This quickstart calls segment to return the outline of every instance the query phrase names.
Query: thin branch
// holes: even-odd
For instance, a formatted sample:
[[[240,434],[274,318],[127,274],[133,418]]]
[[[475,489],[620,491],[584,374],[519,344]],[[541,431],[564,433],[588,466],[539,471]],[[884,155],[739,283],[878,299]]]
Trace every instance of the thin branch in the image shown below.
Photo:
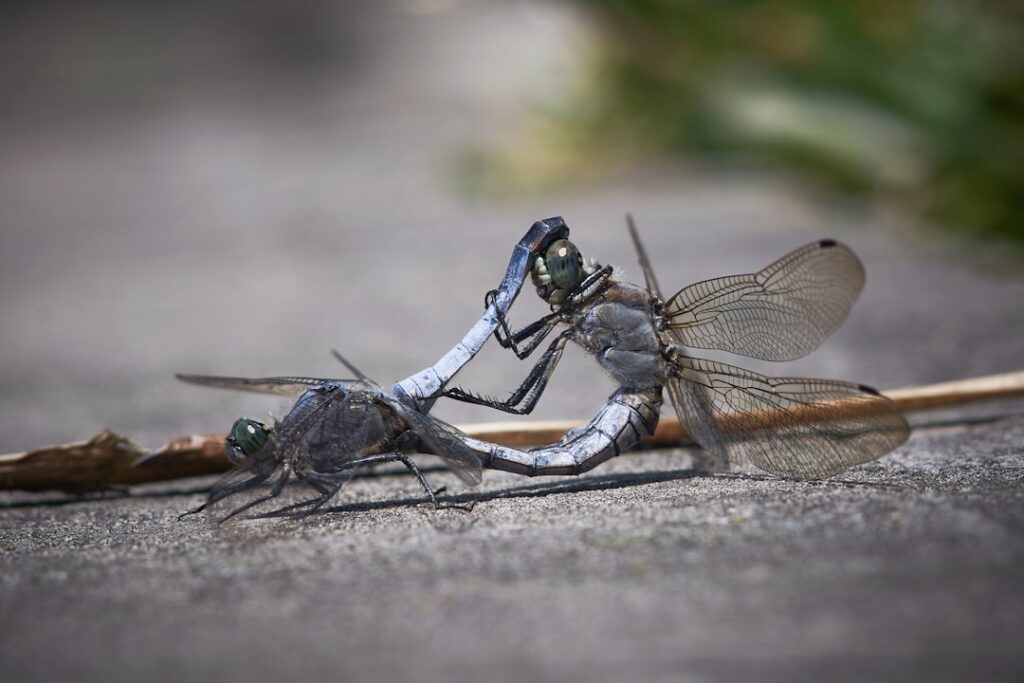
[[[218,473],[229,469],[229,463],[224,454],[224,435],[200,435],[177,437],[156,451],[149,451],[131,440],[104,429],[90,440],[63,445],[44,447],[23,453],[0,455],[0,490],[24,490],[29,491],[60,490],[77,493],[109,489],[121,486]],[[904,412],[943,407],[952,407],[980,401],[1024,396],[1024,371],[1015,372],[894,390],[884,393]],[[466,425],[460,428],[474,437],[514,447],[529,447],[556,442],[569,430],[581,424],[574,421],[534,421],[514,423],[507,422]],[[645,448],[674,447],[693,445],[692,439],[674,415],[661,418],[656,434],[645,444]],[[145,464],[134,466],[144,456]]]

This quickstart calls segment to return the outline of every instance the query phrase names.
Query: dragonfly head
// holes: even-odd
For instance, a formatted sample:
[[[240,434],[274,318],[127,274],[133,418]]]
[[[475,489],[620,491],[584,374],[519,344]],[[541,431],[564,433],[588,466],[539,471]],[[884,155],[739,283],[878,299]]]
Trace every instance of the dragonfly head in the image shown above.
[[[235,422],[228,436],[225,451],[227,457],[233,464],[237,464],[261,450],[268,441],[270,434],[270,429],[260,422],[242,417]]]
[[[598,266],[592,259],[586,261],[577,247],[569,239],[561,239],[552,243],[546,250],[543,256],[538,256],[531,271],[532,280],[537,288],[539,296],[550,304],[555,305],[561,304]]]

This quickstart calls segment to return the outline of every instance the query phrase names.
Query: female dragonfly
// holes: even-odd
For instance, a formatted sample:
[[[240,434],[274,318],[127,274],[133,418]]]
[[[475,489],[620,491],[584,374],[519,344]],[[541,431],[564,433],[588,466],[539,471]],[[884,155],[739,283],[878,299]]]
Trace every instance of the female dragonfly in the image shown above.
[[[666,386],[680,420],[702,447],[727,463],[750,464],[777,475],[796,478],[822,478],[879,457],[906,441],[910,427],[891,401],[868,386],[840,381],[766,376],[728,364],[691,357],[684,348],[714,349],[770,361],[792,360],[808,354],[841,325],[864,285],[864,269],[854,253],[836,240],[819,240],[794,251],[756,273],[718,278],[692,284],[665,301],[631,219],[628,224],[645,276],[646,288],[612,279],[612,268],[586,259],[569,239],[555,241],[534,262],[531,274],[539,295],[552,306],[552,313],[512,334],[504,319],[495,337],[522,358],[528,357],[559,324],[565,326],[508,401],[495,401],[456,387],[442,391],[445,396],[523,415],[533,410],[570,339],[584,348],[626,391],[657,391]]]

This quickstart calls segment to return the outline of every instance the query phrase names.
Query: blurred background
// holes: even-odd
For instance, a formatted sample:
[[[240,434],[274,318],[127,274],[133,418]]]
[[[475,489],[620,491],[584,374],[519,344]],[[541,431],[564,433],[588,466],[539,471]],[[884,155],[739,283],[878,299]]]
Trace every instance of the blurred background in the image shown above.
[[[328,352],[335,346],[372,377],[387,384],[435,362],[476,320],[518,240],[537,218],[564,215],[581,250],[641,281],[623,215],[632,211],[666,292],[709,277],[754,271],[810,240],[839,237],[863,257],[868,285],[846,324],[813,355],[785,365],[725,359],[761,372],[850,379],[883,389],[1023,369],[1024,14],[1019,3],[970,1],[482,0],[37,1],[5,4],[0,17],[0,454],[86,438],[106,426],[151,447],[180,434],[224,432],[240,414],[258,418],[287,407],[277,400],[185,386],[173,373],[347,375]],[[827,482],[797,482],[737,473],[694,477],[691,460],[676,450],[619,458],[584,477],[535,480],[489,471],[473,512],[428,509],[411,477],[367,477],[346,486],[336,510],[295,523],[246,521],[231,530],[178,514],[198,504],[209,480],[172,482],[97,501],[4,491],[0,503],[0,669],[14,680],[548,680],[1021,680],[1022,424],[1019,402],[936,415],[897,452]],[[614,386],[592,360],[570,347],[531,419],[590,418]],[[491,344],[458,379],[468,388],[503,397],[529,367]],[[457,423],[511,419],[477,407],[439,402],[435,413]],[[547,311],[527,285],[511,314],[522,325]]]
[[[535,219],[562,214],[583,250],[639,279],[622,220],[633,211],[667,290],[710,276],[754,270],[808,240],[834,235],[852,244],[868,265],[869,287],[846,327],[818,353],[784,369],[893,386],[1020,368],[1022,209],[1024,205],[1024,14],[1015,3],[935,2],[803,2],[395,0],[369,3],[318,0],[150,3],[50,0],[7,5],[0,30],[0,448],[7,452],[88,436],[106,425],[153,446],[178,433],[223,431],[239,413],[261,415],[275,408],[258,398],[208,392],[175,383],[173,373],[345,375],[327,353],[336,346],[378,381],[391,382],[435,361],[472,323],[506,265],[511,248]],[[592,362],[572,350],[534,417],[583,419],[613,387]],[[489,348],[464,375],[465,385],[499,395],[516,384],[527,367]],[[441,405],[440,415],[456,422],[500,417],[468,406]],[[514,313],[522,323],[545,311],[527,287]]]
[[[821,191],[886,203],[912,222],[925,221],[980,237],[1024,241],[1019,215],[1024,205],[1024,10],[1017,3],[840,1],[827,3],[771,0],[716,1],[594,0],[578,4],[593,21],[595,37],[565,98],[546,107],[547,146],[527,145],[509,153],[510,171],[531,171],[531,179],[559,180],[572,168],[597,173],[626,159],[661,157],[765,174],[784,173]]]

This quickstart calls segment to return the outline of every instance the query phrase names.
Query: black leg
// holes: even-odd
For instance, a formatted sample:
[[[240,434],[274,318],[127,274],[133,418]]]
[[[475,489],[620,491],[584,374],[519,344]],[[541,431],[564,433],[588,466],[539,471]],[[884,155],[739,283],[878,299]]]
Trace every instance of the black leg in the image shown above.
[[[227,515],[218,520],[217,524],[222,524],[228,520],[262,503],[279,496],[290,476],[288,471],[284,470],[278,480],[274,482],[269,493],[235,509]]]
[[[220,488],[215,487],[203,504],[178,516],[179,521],[185,517],[204,511],[212,505],[228,497],[259,485],[271,475],[272,472],[259,472],[246,479],[227,484]],[[237,470],[229,473],[226,477],[231,477],[237,472],[246,470]],[[253,466],[249,470],[257,468]],[[219,483],[224,482],[222,478]]]
[[[511,348],[520,360],[527,357],[538,347],[557,324],[587,301],[598,291],[604,288],[613,271],[613,266],[604,266],[585,278],[575,290],[550,314],[539,319],[515,332],[511,332],[505,316],[498,310],[498,327],[493,334],[502,348]],[[485,296],[485,308],[495,303],[496,290],[490,290]],[[524,341],[528,342],[522,346],[518,345]]]
[[[596,293],[598,291],[604,289],[614,270],[613,266],[608,265],[600,268],[583,280],[580,284],[566,299],[560,306],[560,311],[570,310],[574,310]]]
[[[472,511],[474,504],[462,505],[452,503],[442,506],[436,498],[436,496],[445,491],[447,487],[443,486],[435,491],[431,489],[425,477],[411,458],[401,455],[400,459],[406,466],[417,478],[433,504],[435,511],[445,507],[466,512]]]
[[[342,482],[338,478],[330,476],[349,470],[392,462],[402,462],[417,478],[435,509],[441,508],[434,493],[425,477],[412,460],[404,453],[396,452],[369,456],[343,463],[329,473],[303,472],[298,477],[320,492],[319,496],[280,508],[264,515],[266,517],[293,516],[297,518],[304,518],[316,512],[335,496],[342,486]],[[233,511],[232,516],[243,510]],[[242,507],[247,510],[252,504]]]
[[[435,510],[440,508],[434,492],[429,485],[425,477],[413,461],[405,453],[398,453],[397,457],[417,478],[421,486],[423,487]]]
[[[290,516],[297,510],[304,507],[310,506],[321,501],[323,497],[321,494],[321,496],[291,504],[277,509],[259,516],[262,518],[270,518],[275,517]]]
[[[180,514],[176,517],[179,522],[186,517],[199,513],[206,509],[208,503],[204,503],[197,507]]]
[[[320,494],[320,497],[312,499],[309,503],[308,507],[297,514],[293,515],[296,519],[302,519],[316,512],[335,496],[341,487],[341,483],[334,481],[315,479],[306,479]]]
[[[300,509],[311,507],[315,510],[331,499],[340,488],[340,483],[323,481],[318,478],[305,475],[300,478],[314,488],[320,495],[312,498],[287,505],[258,516],[260,518],[269,518],[287,516],[298,518],[306,516],[305,514],[296,514]]]
[[[320,496],[288,505],[270,512],[262,517],[277,517],[287,515],[303,508],[311,508],[296,517],[307,516],[327,503],[340,489],[343,483],[331,475],[348,470],[392,462],[398,459],[392,454],[378,454],[343,463],[335,469],[328,473],[306,472],[297,473],[298,477],[318,491]]]
[[[506,348],[510,348],[521,361],[533,353],[548,336],[554,328],[561,320],[561,313],[549,315],[529,325],[515,333],[507,341]],[[527,342],[519,346],[522,341]]]
[[[512,350],[519,359],[525,359],[539,346],[559,321],[561,316],[561,312],[554,312],[538,320],[515,332],[510,331],[506,317],[498,310],[498,327],[493,334],[501,347]],[[497,291],[492,289],[485,296],[485,307],[493,305]],[[519,343],[528,340],[526,344],[520,348]]]
[[[529,414],[534,409],[563,353],[566,343],[573,335],[573,330],[567,330],[558,336],[548,348],[520,386],[516,389],[506,401],[502,401],[478,395],[457,387],[444,390],[440,395],[473,404],[485,406],[513,414]]]
[[[386,462],[401,462],[414,474],[430,500],[435,509],[439,509],[439,504],[435,493],[418,467],[405,452],[396,452],[367,457],[350,463],[345,463],[344,468],[349,469],[356,467],[366,466],[368,464],[380,464]],[[438,493],[444,490],[443,486]]]

